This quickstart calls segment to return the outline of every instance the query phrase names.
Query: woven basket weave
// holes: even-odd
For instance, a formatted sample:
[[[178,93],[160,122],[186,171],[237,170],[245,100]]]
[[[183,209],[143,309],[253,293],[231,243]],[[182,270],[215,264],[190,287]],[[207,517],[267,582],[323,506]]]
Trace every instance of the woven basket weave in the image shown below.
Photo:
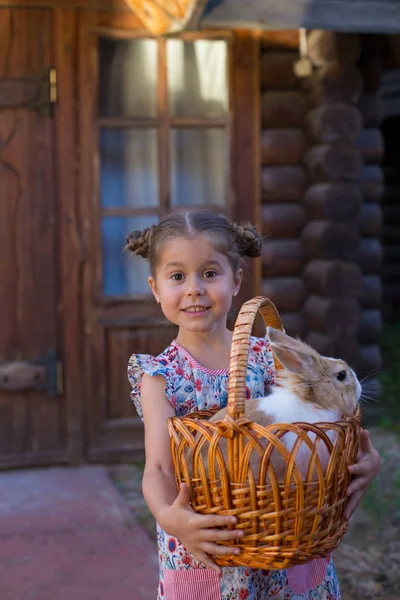
[[[265,324],[283,330],[276,308],[268,298],[257,297],[243,304],[236,322],[232,340],[228,388],[228,411],[225,420],[211,423],[207,419],[217,411],[204,411],[193,413],[183,418],[175,417],[169,420],[169,430],[177,483],[186,482],[191,490],[192,509],[202,514],[231,515],[237,517],[238,523],[234,527],[245,531],[244,537],[234,541],[221,543],[241,548],[241,555],[215,558],[219,565],[234,565],[273,570],[286,568],[328,555],[339,543],[347,528],[343,515],[347,500],[345,492],[350,479],[347,467],[356,461],[361,418],[360,411],[336,423],[302,424],[275,424],[264,427],[248,420],[245,415],[245,390],[251,331],[256,314],[260,312]],[[308,474],[304,481],[295,463],[295,455],[301,440],[308,444],[310,451]],[[279,451],[286,463],[285,476],[279,481],[270,459],[272,451]],[[290,453],[279,440],[287,432],[295,433],[298,440]],[[319,444],[325,444],[329,457],[328,467],[323,471],[317,452]],[[252,452],[260,456],[258,472],[248,466]],[[227,461],[222,455],[221,444],[227,444]],[[333,431],[337,432],[333,444],[327,434]],[[276,371],[283,367],[275,359]],[[315,440],[309,437],[307,433],[315,433]],[[208,460],[203,461],[206,447]]]

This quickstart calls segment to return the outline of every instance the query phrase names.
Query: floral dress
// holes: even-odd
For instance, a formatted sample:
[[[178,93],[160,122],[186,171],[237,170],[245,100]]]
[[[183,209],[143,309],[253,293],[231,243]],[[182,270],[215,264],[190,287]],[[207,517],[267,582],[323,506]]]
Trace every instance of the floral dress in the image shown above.
[[[302,600],[341,600],[339,586],[331,558],[314,560],[304,565],[299,565],[286,570],[272,571],[242,567],[225,567],[221,578],[214,570],[206,568],[189,553],[176,538],[169,535],[157,523],[159,563],[159,582],[157,600]],[[139,415],[142,419],[140,399],[141,384],[143,373],[153,376],[162,375],[165,379],[165,393],[177,416],[183,416],[191,412],[226,407],[227,400],[228,369],[212,370],[203,367],[174,340],[169,347],[157,357],[133,354],[129,360],[128,377],[132,387],[131,397]],[[246,386],[246,398],[255,398],[267,395],[269,386],[274,382],[275,372],[272,352],[267,339],[251,337]]]

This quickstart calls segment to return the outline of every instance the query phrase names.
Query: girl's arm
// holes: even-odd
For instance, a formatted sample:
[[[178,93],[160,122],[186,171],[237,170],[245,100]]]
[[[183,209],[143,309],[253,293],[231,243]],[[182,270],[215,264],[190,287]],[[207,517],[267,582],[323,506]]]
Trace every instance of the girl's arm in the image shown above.
[[[357,457],[357,462],[349,467],[349,471],[355,477],[347,489],[347,494],[350,498],[344,514],[345,519],[349,520],[368,488],[371,482],[378,473],[380,466],[380,458],[378,453],[370,441],[368,430],[362,430],[360,436],[360,442],[359,451]]]
[[[181,542],[189,552],[205,565],[221,573],[221,568],[211,559],[210,554],[218,555],[239,554],[239,549],[230,546],[226,547],[216,544],[217,541],[232,540],[242,536],[244,532],[233,530],[221,530],[217,528],[237,522],[236,518],[211,515],[199,515],[191,508],[189,488],[184,483],[178,495],[176,487],[173,461],[171,454],[167,420],[175,415],[174,410],[165,395],[165,379],[161,376],[152,377],[145,374],[142,381],[141,400],[145,430],[145,447],[146,459],[142,487],[144,496],[150,510],[162,528]]]

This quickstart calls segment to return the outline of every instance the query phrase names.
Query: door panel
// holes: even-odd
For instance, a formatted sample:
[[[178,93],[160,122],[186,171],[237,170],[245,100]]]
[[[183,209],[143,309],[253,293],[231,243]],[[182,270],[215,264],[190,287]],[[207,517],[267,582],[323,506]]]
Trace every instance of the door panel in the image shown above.
[[[131,322],[130,327],[115,328],[111,327],[106,329],[104,333],[105,337],[103,351],[105,358],[105,389],[97,388],[98,392],[102,401],[102,413],[98,413],[97,420],[92,419],[91,435],[92,445],[88,457],[97,460],[117,459],[142,454],[143,448],[143,426],[129,397],[131,389],[127,379],[127,367],[129,358],[132,352],[139,352],[144,354],[157,355],[167,346],[176,334],[175,328],[162,322],[141,326],[140,320]],[[99,404],[96,400],[92,405],[93,412],[98,409]]]
[[[56,205],[54,182],[54,138],[53,121],[48,115],[46,75],[52,63],[52,14],[50,10],[8,9],[0,9],[0,220],[0,465],[7,465],[59,461],[63,457],[66,443],[63,397],[45,392],[52,382],[52,393],[56,393],[57,359],[59,344],[57,305],[58,301],[57,268]]]
[[[150,226],[172,210],[198,207],[211,209],[234,219],[241,213],[242,218],[253,220],[257,196],[251,187],[243,185],[243,193],[234,186],[234,169],[258,173],[249,148],[258,137],[258,115],[251,113],[250,123],[245,125],[237,149],[232,137],[232,88],[243,85],[231,73],[231,41],[229,36],[209,34],[207,41],[198,41],[189,36],[184,44],[173,40],[151,39],[141,30],[108,29],[103,17],[100,30],[96,31],[96,16],[83,11],[80,26],[79,80],[84,83],[79,90],[79,124],[82,164],[80,203],[88,251],[84,278],[85,300],[85,349],[87,377],[87,426],[88,458],[92,460],[119,460],[143,455],[143,428],[129,397],[130,391],[126,371],[131,353],[158,355],[176,337],[176,328],[166,321],[156,304],[147,286],[148,268],[146,260],[123,253],[124,239],[130,231]],[[251,272],[247,280],[245,295],[252,296],[253,281]],[[182,72],[178,80],[172,71],[175,67]],[[172,52],[173,60],[171,69],[167,64]]]

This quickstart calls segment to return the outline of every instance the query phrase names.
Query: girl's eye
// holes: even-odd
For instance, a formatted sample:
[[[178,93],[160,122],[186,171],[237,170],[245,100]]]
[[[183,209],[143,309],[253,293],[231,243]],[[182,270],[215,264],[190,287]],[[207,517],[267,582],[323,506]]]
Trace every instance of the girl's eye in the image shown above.
[[[344,381],[346,379],[346,375],[347,375],[345,370],[341,371],[337,374],[337,379],[340,381]]]
[[[216,276],[218,274],[214,271],[209,270],[211,271],[206,271],[203,276],[206,278],[212,278]]]
[[[180,273],[176,273],[171,275],[171,279],[175,281],[181,281],[183,279],[183,275]]]

